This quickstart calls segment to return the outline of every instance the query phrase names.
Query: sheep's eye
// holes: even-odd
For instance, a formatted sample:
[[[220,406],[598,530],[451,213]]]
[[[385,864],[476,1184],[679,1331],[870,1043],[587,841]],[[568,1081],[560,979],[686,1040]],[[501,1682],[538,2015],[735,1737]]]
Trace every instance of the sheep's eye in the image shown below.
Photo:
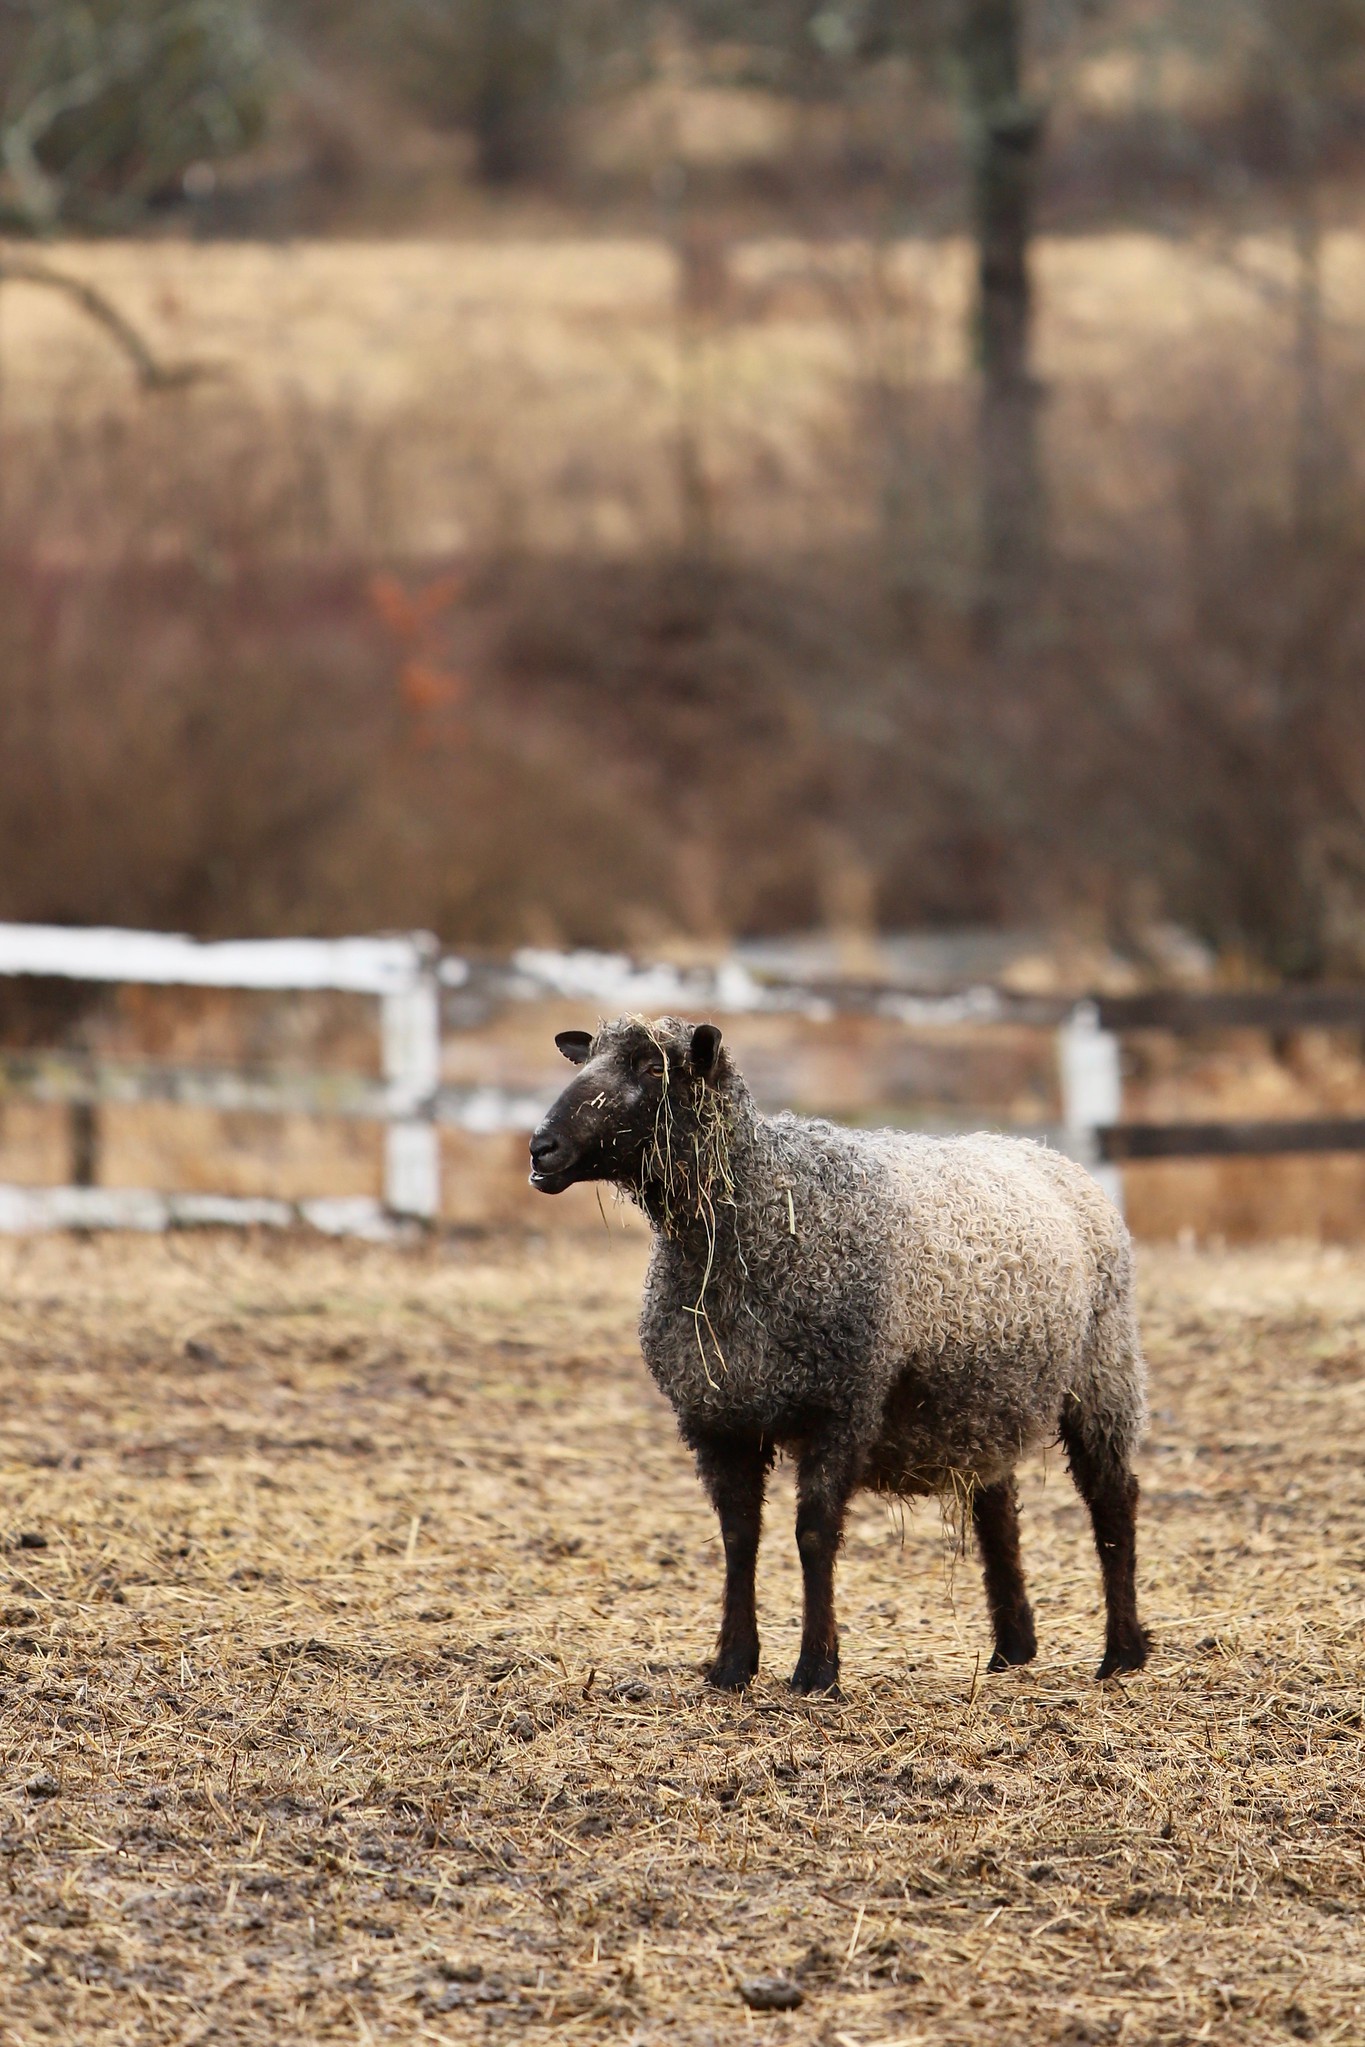
[[[662,1079],[664,1072],[664,1063],[661,1055],[656,1050],[639,1055],[636,1060],[636,1072],[642,1078],[655,1080]]]

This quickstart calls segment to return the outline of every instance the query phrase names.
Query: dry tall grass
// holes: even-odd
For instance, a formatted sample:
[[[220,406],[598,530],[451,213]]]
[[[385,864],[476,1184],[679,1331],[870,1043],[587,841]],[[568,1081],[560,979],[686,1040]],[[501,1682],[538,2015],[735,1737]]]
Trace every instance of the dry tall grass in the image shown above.
[[[9,461],[8,497],[23,504],[31,537],[60,553],[112,545],[107,511],[121,534],[130,482],[139,489],[143,547],[175,546],[183,537],[172,479],[190,469],[220,477],[226,515],[284,498],[295,508],[295,547],[442,555],[456,548],[647,554],[677,542],[679,398],[689,382],[706,477],[729,553],[751,560],[867,539],[878,531],[887,491],[923,495],[926,518],[952,474],[954,422],[969,371],[970,250],[961,241],[726,241],[716,229],[706,307],[689,310],[673,252],[652,239],[187,245],[176,241],[60,247],[52,261],[110,294],[169,360],[199,363],[212,374],[152,408],[136,401],[122,358],[61,298],[11,285],[0,306],[6,428],[36,441],[60,428],[60,462]],[[1270,234],[1205,242],[1134,233],[1045,239],[1038,244],[1039,368],[1049,387],[1050,472],[1065,538],[1089,541],[1097,520],[1171,505],[1189,419],[1208,413],[1210,377],[1237,414],[1242,456],[1272,493],[1294,426],[1291,246]],[[1365,295],[1365,235],[1346,229],[1329,235],[1322,254],[1329,368],[1335,378],[1359,384],[1353,336]],[[114,505],[100,489],[100,469],[132,443],[140,454]],[[889,394],[913,416],[892,440],[867,410]]]
[[[1356,1921],[1365,1897],[1361,1757],[1365,1262],[1299,1251],[1143,1261],[1155,1418],[1143,1465],[1142,1586],[1158,1649],[1140,1680],[1095,1688],[1101,1602],[1085,1519],[1059,1464],[1026,1485],[1026,1542],[1043,1648],[1028,1671],[983,1677],[985,1621],[973,1564],[954,1560],[932,1515],[900,1527],[876,1504],[858,1505],[841,1570],[848,1702],[794,1705],[781,1680],[795,1655],[798,1581],[780,1477],[760,1585],[766,1672],[744,1700],[707,1695],[696,1675],[714,1628],[720,1564],[714,1524],[633,1345],[640,1245],[409,1253],[209,1239],[0,1246],[0,1436],[7,1476],[0,1843],[5,1858],[0,2023],[12,2042],[546,2039],[706,2043],[763,2035],[816,2043],[1190,2043],[1358,2042],[1365,1983]],[[805,1998],[789,2017],[749,2016],[736,1981],[780,1971]]]

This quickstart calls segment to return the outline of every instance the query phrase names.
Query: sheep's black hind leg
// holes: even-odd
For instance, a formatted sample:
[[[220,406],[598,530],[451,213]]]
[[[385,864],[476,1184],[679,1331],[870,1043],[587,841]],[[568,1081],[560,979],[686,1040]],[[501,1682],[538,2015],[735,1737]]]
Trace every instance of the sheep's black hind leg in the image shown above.
[[[839,1648],[834,1599],[834,1571],[853,1480],[842,1458],[817,1451],[803,1455],[798,1470],[796,1536],[803,1574],[804,1602],[802,1645],[791,1684],[798,1693],[826,1692],[838,1696]]]
[[[1028,1663],[1036,1656],[1036,1636],[1020,1558],[1017,1495],[1012,1475],[973,1494],[972,1521],[980,1553],[995,1648],[987,1667],[990,1672]]]
[[[1150,1641],[1138,1618],[1135,1587],[1138,1480],[1126,1462],[1081,1426],[1080,1416],[1070,1410],[1062,1417],[1061,1432],[1072,1476],[1089,1509],[1103,1579],[1106,1607],[1106,1636],[1104,1657],[1096,1675],[1100,1679],[1142,1668],[1148,1656]]]
[[[757,1438],[707,1436],[692,1441],[699,1473],[720,1519],[726,1562],[726,1575],[723,1614],[716,1654],[706,1673],[708,1683],[721,1690],[741,1690],[750,1683],[758,1668],[760,1649],[756,1615],[755,1580],[766,1478],[774,1453]]]

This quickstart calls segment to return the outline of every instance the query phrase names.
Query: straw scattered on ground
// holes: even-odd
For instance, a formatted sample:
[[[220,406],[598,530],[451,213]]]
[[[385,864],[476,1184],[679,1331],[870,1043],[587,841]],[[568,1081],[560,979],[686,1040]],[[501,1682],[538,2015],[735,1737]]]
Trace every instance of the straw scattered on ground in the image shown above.
[[[1365,1889],[1361,1753],[1365,1555],[1365,1258],[1321,1251],[1148,1255],[1144,1273],[1156,1416],[1145,1460],[1143,1599],[1159,1643],[1150,1671],[1124,1685],[1094,1686],[1102,1614],[1087,1526],[1059,1458],[1025,1488],[1026,1539],[1042,1647],[1031,1670],[985,1677],[986,1626],[973,1563],[952,1558],[935,1516],[858,1505],[841,1571],[847,1701],[795,1703],[782,1683],[795,1658],[798,1608],[788,1480],[779,1475],[760,1580],[765,1673],[748,1698],[711,1697],[698,1683],[720,1591],[715,1527],[633,1345],[639,1237],[591,1243],[451,1243],[412,1251],[228,1240],[37,1242],[0,1246],[0,1446],[6,1478],[0,1563],[0,2037],[9,2042],[564,2039],[649,2042],[998,2043],[1359,2041],[1365,1973],[1357,1916]],[[803,1998],[790,2013],[750,2012],[739,1982],[776,1975]]]

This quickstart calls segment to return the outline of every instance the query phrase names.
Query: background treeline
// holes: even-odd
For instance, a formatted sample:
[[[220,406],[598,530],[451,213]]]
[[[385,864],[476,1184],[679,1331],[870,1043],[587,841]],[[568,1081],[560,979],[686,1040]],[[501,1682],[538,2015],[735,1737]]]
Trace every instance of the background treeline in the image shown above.
[[[1359,167],[1364,140],[1361,0],[677,0],[665,6],[618,0],[4,0],[0,8],[0,134],[7,219],[15,226],[119,226],[189,203],[213,224],[213,165],[234,165],[217,209],[235,227],[311,229],[451,204],[450,166],[491,187],[531,186],[595,208],[675,198],[679,160],[691,185],[760,208],[895,207],[921,230],[953,230],[966,213],[984,99],[1017,101],[1012,139],[1026,149],[1032,124],[1046,127],[1038,210],[1043,228],[1170,218],[1171,209],[1255,204]],[[668,105],[667,87],[731,100],[732,134],[699,138],[697,114]],[[444,134],[458,144],[447,157],[421,143]]]

